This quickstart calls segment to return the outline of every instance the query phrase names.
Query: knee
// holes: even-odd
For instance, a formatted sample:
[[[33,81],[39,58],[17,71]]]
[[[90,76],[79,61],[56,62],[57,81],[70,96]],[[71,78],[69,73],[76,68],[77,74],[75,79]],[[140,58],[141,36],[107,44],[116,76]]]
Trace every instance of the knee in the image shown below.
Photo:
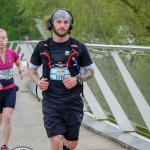
[[[60,145],[62,141],[62,138],[58,136],[55,136],[53,140],[54,143]]]
[[[67,143],[67,147],[71,150],[75,150],[75,149],[77,145],[77,141],[70,141]]]
[[[51,138],[51,143],[52,147],[56,147],[53,149],[61,149],[58,147],[61,147],[63,142],[62,141],[62,136],[61,136],[57,135],[59,136],[55,136]]]
[[[7,125],[11,124],[12,117],[9,115],[6,116],[5,115],[3,120],[5,125]]]

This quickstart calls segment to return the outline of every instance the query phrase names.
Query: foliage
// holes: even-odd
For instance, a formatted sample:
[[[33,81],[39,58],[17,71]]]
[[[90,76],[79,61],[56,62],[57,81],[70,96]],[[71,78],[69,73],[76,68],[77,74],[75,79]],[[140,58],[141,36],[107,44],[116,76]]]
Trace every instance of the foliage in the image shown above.
[[[51,13],[57,8],[63,8],[67,9],[71,11],[74,17],[74,28],[72,32],[72,35],[82,41],[88,43],[110,44],[139,45],[149,45],[150,41],[150,12],[149,14],[150,1],[148,0],[105,0],[73,0],[75,1],[69,0],[52,0],[48,1],[42,0],[34,0],[30,1],[26,0],[13,0],[15,1],[10,0],[9,4],[11,3],[14,7],[5,4],[5,6],[0,12],[3,11],[4,16],[10,16],[6,12],[5,14],[7,8],[13,12],[13,16],[18,19],[20,23],[16,29],[21,36],[25,32],[30,32],[34,39],[39,39],[39,35],[36,33],[38,32],[35,26],[34,18],[38,18],[42,20],[44,25],[47,18],[49,18]],[[11,33],[13,29],[9,25],[9,32]],[[6,17],[3,22],[8,22]],[[1,0],[4,3],[8,3],[7,1]],[[22,27],[24,29],[18,29]],[[14,13],[14,8],[16,9]],[[15,14],[17,11],[17,15]]]
[[[8,35],[9,40],[24,40],[25,35],[28,34],[34,34],[30,36],[32,37],[30,38],[38,36],[39,39],[41,36],[38,32],[35,26],[35,23],[32,17],[31,19],[30,17],[25,19],[22,15],[22,12],[19,12],[18,9],[17,5],[16,5],[18,1],[16,0],[10,0],[8,1],[4,0],[0,0],[0,28],[2,28],[6,30]]]

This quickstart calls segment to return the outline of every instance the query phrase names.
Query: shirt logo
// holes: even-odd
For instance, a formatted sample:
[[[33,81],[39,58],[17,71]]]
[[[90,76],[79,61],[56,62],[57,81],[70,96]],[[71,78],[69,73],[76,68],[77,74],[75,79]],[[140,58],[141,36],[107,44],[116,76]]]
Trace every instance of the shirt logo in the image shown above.
[[[65,56],[68,56],[70,53],[70,51],[65,51]]]

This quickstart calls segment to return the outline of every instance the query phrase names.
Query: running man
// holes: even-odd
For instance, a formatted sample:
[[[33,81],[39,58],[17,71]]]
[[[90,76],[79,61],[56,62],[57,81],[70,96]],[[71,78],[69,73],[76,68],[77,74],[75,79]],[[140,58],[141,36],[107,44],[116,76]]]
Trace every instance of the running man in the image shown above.
[[[82,99],[80,95],[83,90],[82,82],[86,81],[94,76],[93,62],[85,45],[77,40],[70,37],[71,31],[73,28],[73,18],[72,14],[67,10],[63,9],[59,9],[52,13],[51,17],[47,20],[47,29],[53,32],[51,37],[44,41],[40,41],[35,48],[30,60],[29,69],[29,74],[31,78],[42,91],[43,99],[42,98],[43,112],[43,116],[44,123],[48,138],[50,138],[51,146],[51,150],[73,150],[76,148],[78,141],[80,128],[83,117],[83,103]],[[43,78],[41,79],[37,76],[36,72],[40,65],[44,64],[43,65]],[[83,67],[84,72],[82,75],[79,67]]]

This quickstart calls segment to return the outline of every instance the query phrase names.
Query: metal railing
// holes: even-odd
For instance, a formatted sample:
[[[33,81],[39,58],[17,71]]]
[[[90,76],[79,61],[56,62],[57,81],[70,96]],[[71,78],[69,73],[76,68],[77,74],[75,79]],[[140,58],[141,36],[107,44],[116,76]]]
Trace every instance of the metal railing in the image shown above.
[[[92,79],[84,83],[84,93],[85,97],[83,98],[85,103],[85,111],[91,112],[97,120],[107,120],[112,121],[124,132],[139,132],[150,139],[150,116],[149,118],[150,110],[150,47],[134,46],[107,45],[95,44],[85,44],[88,48],[94,62],[95,70],[95,77]],[[17,51],[20,55],[22,60],[30,61],[30,58],[35,46],[38,41],[9,41],[8,47]],[[40,68],[38,72],[40,77],[42,74],[42,69]]]

